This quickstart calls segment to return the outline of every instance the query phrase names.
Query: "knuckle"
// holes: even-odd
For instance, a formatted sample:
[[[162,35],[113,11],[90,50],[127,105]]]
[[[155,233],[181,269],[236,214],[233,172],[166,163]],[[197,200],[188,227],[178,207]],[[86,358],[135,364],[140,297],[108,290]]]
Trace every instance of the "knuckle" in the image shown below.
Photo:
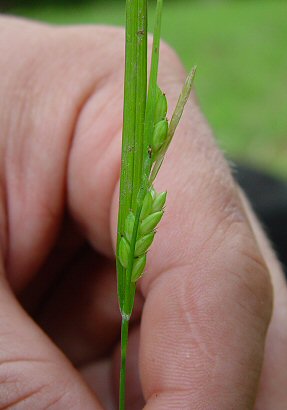
[[[213,192],[209,191],[210,199],[207,203],[205,214],[206,231],[208,232],[205,237],[206,239],[201,244],[199,250],[200,258],[207,253],[211,256],[210,265],[214,262],[214,266],[218,265],[222,267],[222,273],[217,273],[219,281],[225,281],[229,289],[229,296],[233,298],[242,314],[246,314],[252,321],[256,316],[258,327],[265,332],[271,317],[273,298],[273,291],[271,283],[270,274],[266,263],[258,247],[254,234],[247,217],[238,197],[236,187],[232,180],[226,179],[214,185]]]
[[[227,266],[227,272],[230,276],[230,282],[232,286],[232,292],[240,309],[241,313],[245,312],[248,317],[252,319],[256,318],[257,326],[265,332],[270,321],[273,302],[273,291],[269,271],[264,259],[260,252],[251,228],[245,223],[231,223],[228,229],[228,233],[223,241],[226,253],[230,250],[229,262]]]

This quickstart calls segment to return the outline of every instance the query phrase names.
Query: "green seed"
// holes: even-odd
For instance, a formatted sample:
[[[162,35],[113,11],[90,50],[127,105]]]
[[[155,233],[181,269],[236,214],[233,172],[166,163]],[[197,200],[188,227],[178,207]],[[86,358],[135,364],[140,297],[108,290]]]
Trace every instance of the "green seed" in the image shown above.
[[[140,279],[140,278],[142,275],[146,265],[146,255],[144,255],[139,258],[137,258],[135,259],[132,271],[131,281],[134,282],[135,282]]]
[[[163,211],[161,211],[153,213],[143,220],[140,225],[140,233],[143,235],[145,235],[152,232],[156,227],[160,221],[163,215]]]
[[[135,217],[132,211],[130,211],[126,218],[125,225],[125,236],[128,241],[131,242],[131,240],[133,232],[135,220]]]
[[[151,245],[154,239],[155,233],[156,232],[152,232],[152,233],[146,235],[142,237],[136,242],[135,249],[135,256],[137,257],[142,255],[145,254]]]
[[[149,191],[148,191],[144,199],[142,208],[140,216],[140,220],[146,219],[145,218],[149,215],[150,215],[152,209],[153,201],[153,196],[151,192]]]
[[[152,209],[152,213],[157,212],[162,210],[166,202],[167,192],[161,192],[163,193],[159,193],[155,198],[153,202]]]
[[[168,129],[168,123],[166,119],[164,119],[157,123],[156,124],[154,130],[152,142],[152,148],[153,152],[157,153],[167,139]]]
[[[168,106],[167,101],[165,94],[164,95],[159,87],[157,89],[157,99],[156,103],[155,112],[154,122],[155,124],[162,120],[166,118]]]
[[[130,256],[131,250],[130,252],[130,247],[128,242],[123,236],[120,241],[119,248],[119,260],[121,264],[124,268],[127,268],[128,266]]]

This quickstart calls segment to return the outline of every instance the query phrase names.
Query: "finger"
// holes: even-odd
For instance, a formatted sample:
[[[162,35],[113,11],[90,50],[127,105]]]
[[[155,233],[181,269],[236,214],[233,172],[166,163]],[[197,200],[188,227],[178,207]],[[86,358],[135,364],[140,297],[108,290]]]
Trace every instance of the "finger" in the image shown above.
[[[47,337],[24,312],[12,294],[4,277],[3,269],[1,266],[0,283],[0,309],[1,313],[0,320],[0,408],[35,409],[53,408],[62,409],[102,409],[99,403],[80,376],[63,355],[51,342]]]

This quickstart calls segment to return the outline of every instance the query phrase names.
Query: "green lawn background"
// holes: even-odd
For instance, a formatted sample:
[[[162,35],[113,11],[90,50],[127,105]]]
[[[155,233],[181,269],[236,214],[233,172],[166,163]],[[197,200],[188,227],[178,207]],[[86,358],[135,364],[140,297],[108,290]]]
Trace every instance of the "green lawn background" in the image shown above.
[[[275,174],[287,177],[287,1],[215,1],[170,0],[165,3],[163,23],[163,38],[175,47],[188,70],[194,64],[198,64],[198,72],[196,80],[196,87],[203,110],[212,126],[222,149],[231,157],[267,170]],[[62,24],[81,23],[103,23],[124,25],[124,0],[84,2],[80,5],[72,4],[43,6],[34,4],[11,9],[11,13],[49,22]]]

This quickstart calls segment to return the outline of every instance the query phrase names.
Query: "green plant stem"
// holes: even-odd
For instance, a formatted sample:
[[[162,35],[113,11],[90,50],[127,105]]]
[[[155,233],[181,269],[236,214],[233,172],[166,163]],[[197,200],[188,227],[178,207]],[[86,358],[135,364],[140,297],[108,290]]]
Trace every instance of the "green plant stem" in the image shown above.
[[[132,247],[133,251],[126,270],[119,261],[118,254],[119,244],[124,231],[125,220],[130,211],[136,213],[138,206],[137,200],[142,181],[143,143],[144,126],[146,106],[147,80],[147,0],[126,0],[126,51],[125,74],[124,107],[124,115],[120,193],[119,215],[118,224],[117,259],[118,285],[118,294],[122,320],[121,360],[120,383],[120,394],[119,401],[121,410],[125,410],[126,361],[128,338],[128,325],[133,307],[136,288],[136,284],[131,282],[131,278],[134,260],[134,252],[137,233],[137,229],[133,231],[132,240]]]
[[[136,70],[137,71],[136,88],[136,112],[135,133],[134,156],[133,186],[132,199],[132,210],[135,210],[137,206],[137,196],[141,185],[142,177],[143,146],[143,138],[145,118],[146,102],[147,78],[147,0],[138,0],[137,33],[136,31],[137,43]]]
[[[135,144],[141,148],[141,159],[136,161],[138,149],[135,152],[134,170],[135,168],[133,185],[136,192],[136,202],[132,201],[132,209],[135,214],[135,222],[130,247],[131,251],[130,262],[126,271],[125,292],[125,298],[123,306],[123,311],[124,315],[131,315],[133,306],[135,293],[135,286],[131,281],[134,255],[140,216],[143,200],[149,186],[148,178],[152,163],[148,151],[153,133],[154,121],[154,113],[156,101],[157,84],[159,57],[161,22],[163,0],[158,0],[157,5],[153,44],[151,67],[149,85],[148,96],[146,96],[147,83],[146,79],[147,67],[147,25],[146,27],[147,1],[139,0],[139,6],[138,14],[139,28],[137,32],[138,38],[138,44],[137,63],[139,63],[137,85],[137,116],[138,128],[136,125],[136,137]],[[145,42],[141,37],[144,32],[145,36]],[[147,97],[147,104],[145,102]]]
[[[132,201],[133,183],[134,161],[135,132],[136,114],[136,109],[137,63],[137,30],[138,8],[137,1],[131,0],[126,0],[126,50],[124,100],[124,122],[123,127],[122,150],[121,172],[120,185],[120,199],[118,221],[117,255],[119,242],[124,229],[125,219],[130,209]],[[118,293],[120,308],[122,312],[124,302],[126,278],[125,269],[122,267],[117,257],[118,287]]]
[[[120,381],[120,390],[119,409],[121,410],[125,410],[126,385],[126,360],[127,354],[128,338],[129,320],[123,318],[122,322],[121,333],[121,360]]]
[[[140,221],[140,216],[144,198],[149,188],[149,177],[152,165],[151,142],[154,129],[154,115],[157,97],[157,84],[160,40],[161,20],[163,0],[157,0],[157,6],[148,94],[147,90],[147,0],[126,0],[126,52],[125,75],[123,139],[122,146],[122,164],[121,173],[117,255],[118,289],[119,302],[122,316],[121,341],[121,361],[119,403],[120,410],[125,410],[126,376],[126,363],[128,340],[128,327],[133,308],[136,289],[136,285],[132,280],[132,275],[135,258],[135,248],[138,236],[138,229]],[[125,234],[125,222],[129,211],[133,213],[135,221],[129,245],[129,255],[127,264],[121,265],[119,255],[119,246],[121,239]]]

